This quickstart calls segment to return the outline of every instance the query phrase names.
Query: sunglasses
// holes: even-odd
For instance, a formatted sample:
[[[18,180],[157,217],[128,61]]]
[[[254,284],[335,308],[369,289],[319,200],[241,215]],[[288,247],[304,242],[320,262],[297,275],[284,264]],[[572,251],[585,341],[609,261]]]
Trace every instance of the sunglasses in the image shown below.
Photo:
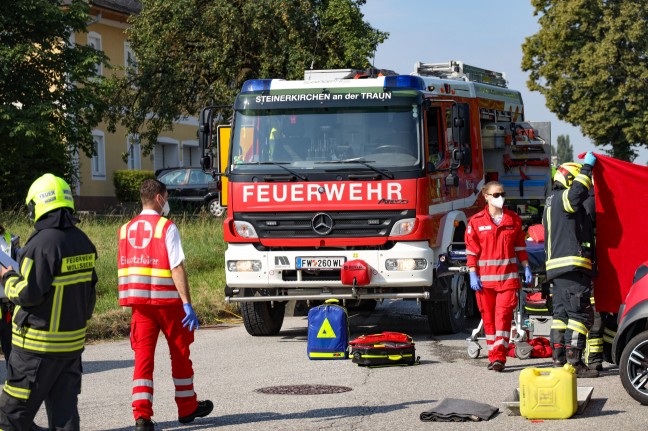
[[[487,195],[490,195],[494,197],[495,198],[504,197],[506,196],[506,192],[497,193],[497,192],[495,193],[487,193]]]

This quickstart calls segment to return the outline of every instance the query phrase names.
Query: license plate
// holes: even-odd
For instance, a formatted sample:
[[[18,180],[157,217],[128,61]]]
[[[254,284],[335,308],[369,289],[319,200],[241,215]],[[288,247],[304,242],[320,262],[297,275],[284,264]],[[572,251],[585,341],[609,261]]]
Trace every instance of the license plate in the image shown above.
[[[338,269],[342,267],[346,260],[346,257],[296,257],[296,269]]]

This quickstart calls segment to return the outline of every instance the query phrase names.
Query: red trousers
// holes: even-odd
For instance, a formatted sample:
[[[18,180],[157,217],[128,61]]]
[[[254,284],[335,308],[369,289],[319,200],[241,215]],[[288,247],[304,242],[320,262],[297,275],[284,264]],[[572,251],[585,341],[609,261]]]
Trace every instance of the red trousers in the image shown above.
[[[194,391],[192,363],[190,359],[190,345],[194,340],[194,334],[182,325],[182,319],[186,316],[181,304],[164,306],[150,305],[132,305],[131,333],[130,338],[132,348],[135,354],[135,364],[133,377],[132,406],[135,419],[139,418],[150,419],[153,414],[153,377],[155,350],[160,330],[165,335],[170,352],[172,367],[172,375],[175,387],[175,400],[177,405],[179,417],[190,415],[197,407],[197,397]]]
[[[492,288],[483,288],[475,293],[479,309],[481,313],[488,351],[488,357],[490,362],[499,361],[505,363],[507,355],[510,334],[513,317],[513,312],[517,304],[517,289],[509,289],[501,291],[497,291]]]

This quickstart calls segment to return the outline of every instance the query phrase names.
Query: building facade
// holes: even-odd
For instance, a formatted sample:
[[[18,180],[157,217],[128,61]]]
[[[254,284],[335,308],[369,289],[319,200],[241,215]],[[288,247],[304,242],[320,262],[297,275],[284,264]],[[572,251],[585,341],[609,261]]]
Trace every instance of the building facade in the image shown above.
[[[197,137],[198,120],[194,117],[181,120],[175,124],[172,131],[163,132],[159,137],[154,151],[148,156],[143,155],[136,136],[129,136],[123,127],[118,126],[115,133],[109,133],[105,124],[99,124],[93,132],[96,151],[96,155],[90,158],[83,154],[79,154],[78,165],[80,182],[75,191],[77,196],[77,209],[83,211],[111,212],[119,209],[113,182],[114,171],[127,169],[155,171],[162,168],[181,166],[200,166],[200,150]],[[92,0],[90,12],[92,18],[87,28],[87,33],[78,33],[74,35],[74,43],[90,45],[106,54],[112,66],[121,66],[132,64],[134,56],[126,36],[127,20],[130,15],[139,13],[141,6],[137,0]],[[108,70],[97,65],[97,74],[105,76],[109,73],[124,73],[120,71]],[[122,158],[122,153],[128,153],[127,163]]]

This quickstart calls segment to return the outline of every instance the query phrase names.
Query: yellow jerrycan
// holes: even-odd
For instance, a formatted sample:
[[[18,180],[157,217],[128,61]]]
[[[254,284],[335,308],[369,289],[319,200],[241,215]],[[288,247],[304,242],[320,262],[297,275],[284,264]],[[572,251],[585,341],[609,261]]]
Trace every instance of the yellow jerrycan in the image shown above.
[[[567,364],[561,368],[526,368],[522,370],[519,377],[520,391],[520,414],[529,419],[567,419],[574,415],[578,407],[576,378],[574,366]]]

